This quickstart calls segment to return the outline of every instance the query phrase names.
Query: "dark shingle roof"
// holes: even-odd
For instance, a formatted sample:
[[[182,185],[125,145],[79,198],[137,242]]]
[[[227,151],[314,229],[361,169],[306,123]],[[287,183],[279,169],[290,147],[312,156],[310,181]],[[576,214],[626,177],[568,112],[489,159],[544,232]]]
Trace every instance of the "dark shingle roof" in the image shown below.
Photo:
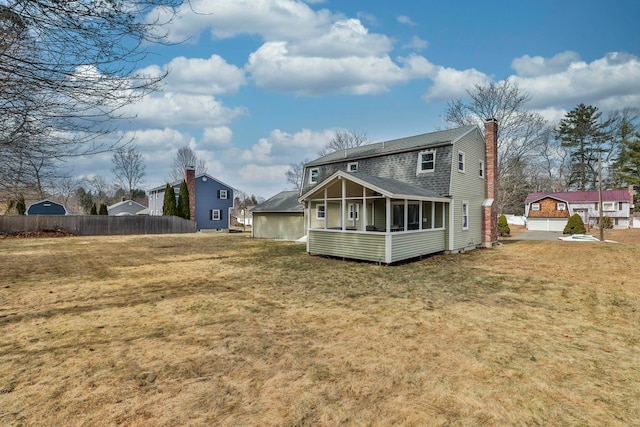
[[[458,128],[434,132],[372,144],[368,144],[344,150],[340,150],[319,158],[306,164],[308,166],[312,166],[346,160],[369,157],[404,151],[414,150],[418,148],[442,145],[456,140],[478,127],[472,125]]]
[[[300,195],[298,191],[284,191],[279,193],[253,208],[251,212],[304,212],[304,206],[297,200]]]
[[[363,181],[384,191],[392,195],[398,195],[422,197],[427,197],[442,198],[442,196],[436,192],[428,189],[422,188],[394,179],[367,175],[359,173],[355,176]]]

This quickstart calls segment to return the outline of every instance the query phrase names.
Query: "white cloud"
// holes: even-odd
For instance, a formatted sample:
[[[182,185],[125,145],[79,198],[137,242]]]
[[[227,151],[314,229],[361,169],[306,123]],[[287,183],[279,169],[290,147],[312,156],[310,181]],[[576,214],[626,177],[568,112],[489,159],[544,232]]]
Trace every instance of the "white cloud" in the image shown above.
[[[548,59],[524,57],[514,60],[513,64],[518,74],[510,78],[533,97],[530,106],[537,108],[554,107],[572,107],[581,102],[595,105],[602,109],[618,109],[628,106],[640,106],[640,60],[637,56],[616,52],[610,53],[601,58],[588,63],[579,59],[576,53],[566,52]]]
[[[407,49],[411,49],[418,50],[418,51],[426,49],[429,45],[428,41],[424,40],[417,36],[413,36],[409,42],[403,45],[403,48]]]
[[[236,93],[242,85],[247,84],[243,70],[226,62],[223,58],[214,54],[209,59],[177,57],[161,68],[157,66],[151,66],[141,70],[141,73],[153,76],[159,76],[168,70],[169,74],[163,82],[165,90],[171,92],[182,92],[194,94],[216,95]]]
[[[231,148],[233,134],[231,129],[225,126],[219,127],[208,127],[204,129],[201,141],[199,145],[200,148],[213,150]]]
[[[472,87],[474,84],[489,81],[489,77],[485,74],[475,69],[460,70],[439,66],[432,66],[429,77],[433,82],[432,86],[428,89],[426,94],[424,94],[423,99],[428,102],[432,102],[445,101],[456,98],[463,98],[467,95],[466,90]]]
[[[137,126],[149,126],[153,127],[164,126],[172,127],[183,126],[190,126],[205,127],[226,125],[245,112],[244,108],[230,108],[226,107],[212,96],[183,94],[181,93],[165,92],[148,96],[140,102],[129,107],[137,116],[134,122]]]
[[[220,39],[227,38],[242,34],[253,34],[261,36],[264,40],[287,40],[306,39],[320,34],[337,17],[324,9],[316,12],[303,2],[292,0],[194,0],[181,6],[177,17],[170,27],[170,40],[175,41],[181,41],[196,36],[205,29],[211,28],[212,37]],[[165,16],[164,12],[160,12],[160,16]]]
[[[289,92],[305,95],[316,95],[330,93],[373,94],[388,91],[389,85],[407,81],[410,75],[387,56],[374,56],[358,57],[354,56],[342,58],[309,57],[292,54],[289,50],[289,45],[285,42],[271,42],[265,44],[250,56],[247,68],[251,73],[256,85],[271,90]]]
[[[410,26],[414,26],[416,25],[409,16],[401,15],[397,17],[397,21],[402,24],[404,24]]]
[[[391,42],[386,36],[377,34],[370,34],[358,19],[349,19],[335,22],[327,33],[315,38],[311,38],[300,42],[289,45],[289,50],[292,55],[300,56],[333,58],[354,56],[363,57],[384,55],[393,48]]]

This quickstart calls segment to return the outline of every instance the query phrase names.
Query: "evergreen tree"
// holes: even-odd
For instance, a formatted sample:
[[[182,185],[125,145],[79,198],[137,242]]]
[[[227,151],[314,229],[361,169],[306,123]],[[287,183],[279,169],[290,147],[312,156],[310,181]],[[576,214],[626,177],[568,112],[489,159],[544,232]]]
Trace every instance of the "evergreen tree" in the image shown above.
[[[177,216],[177,210],[175,192],[172,186],[167,183],[165,189],[163,205],[163,215],[168,216]]]
[[[99,209],[98,214],[101,215],[108,215],[108,211],[107,206],[105,203],[101,203]]]
[[[186,181],[183,180],[180,187],[179,192],[178,198],[177,213],[178,216],[186,219],[190,219],[189,195],[187,186]]]
[[[623,119],[620,124],[617,131],[617,136],[620,141],[620,155],[613,165],[617,177],[620,185],[624,184],[638,186],[640,185],[640,133],[631,121],[627,119]]]
[[[93,203],[90,209],[90,215],[97,215],[98,213],[97,208],[95,203]]]
[[[500,236],[506,236],[510,235],[510,228],[507,221],[506,216],[503,214],[499,216],[498,221],[498,232]]]
[[[599,120],[602,114],[597,107],[584,105],[582,103],[564,116],[556,130],[556,134],[561,141],[561,145],[569,151],[570,157],[570,174],[569,185],[578,190],[595,189],[597,185],[598,169],[598,161],[607,149],[606,144],[610,139],[610,134],[607,128],[611,125],[611,120],[603,121]]]
[[[569,219],[563,231],[563,234],[582,234],[586,233],[586,229],[583,220],[579,214],[573,214]]]

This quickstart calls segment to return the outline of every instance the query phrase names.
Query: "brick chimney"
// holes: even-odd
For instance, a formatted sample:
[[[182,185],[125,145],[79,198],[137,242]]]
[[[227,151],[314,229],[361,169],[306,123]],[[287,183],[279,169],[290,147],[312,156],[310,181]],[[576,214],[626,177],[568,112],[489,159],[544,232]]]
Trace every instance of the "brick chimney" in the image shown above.
[[[633,185],[629,185],[628,188],[629,197],[630,201],[630,215],[633,215],[634,211],[634,206],[635,208],[634,201],[634,187]]]
[[[188,165],[185,169],[185,181],[187,185],[187,189],[189,194],[189,198],[190,216],[191,221],[195,222],[196,218],[196,206],[195,177],[195,168]]]
[[[492,247],[498,240],[497,224],[498,210],[497,202],[498,196],[498,182],[497,157],[498,125],[497,120],[493,118],[485,119],[485,151],[486,155],[485,164],[485,200],[483,203],[483,221],[482,242],[485,247]]]

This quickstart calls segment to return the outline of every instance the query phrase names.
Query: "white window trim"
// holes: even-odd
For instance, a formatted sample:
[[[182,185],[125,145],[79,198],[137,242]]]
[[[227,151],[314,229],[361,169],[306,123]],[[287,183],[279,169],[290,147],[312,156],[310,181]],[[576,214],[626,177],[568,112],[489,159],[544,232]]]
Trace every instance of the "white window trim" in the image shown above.
[[[486,172],[485,169],[485,164],[483,160],[479,160],[479,177],[483,179],[485,179]]]
[[[220,199],[226,199],[228,198],[228,194],[227,190],[220,190]]]
[[[318,180],[319,168],[311,168],[309,171],[309,184],[317,184],[318,182]],[[314,170],[315,172],[315,180],[314,177]]]
[[[562,202],[557,202],[556,206],[556,210],[560,211],[564,211],[567,210],[567,206],[566,203]]]
[[[465,152],[461,151],[458,151],[458,157],[457,161],[458,167],[458,171],[462,173],[465,173],[466,167],[466,157]],[[460,164],[462,163],[462,168],[460,168]],[[462,158],[462,161],[460,161],[460,158]]]
[[[359,208],[360,204],[349,203],[348,206],[348,219],[351,220],[359,220]],[[354,219],[354,215],[355,213],[355,217]]]
[[[602,203],[603,209],[603,211],[616,211],[617,209],[617,203],[615,202],[604,202]]]
[[[433,173],[435,171],[436,161],[436,151],[435,149],[431,149],[429,150],[425,150],[418,153],[417,166],[417,174],[429,173]],[[433,160],[432,158],[433,168],[429,169],[422,169],[422,155],[424,155],[425,154],[433,154]]]
[[[531,203],[531,211],[540,211],[540,203]]]
[[[350,172],[357,172],[358,170],[358,162],[351,162],[347,164],[347,171]]]
[[[221,211],[217,209],[213,209],[215,210],[211,210],[211,220],[213,221],[217,221],[221,220]]]
[[[326,217],[326,208],[324,204],[318,204],[316,207],[316,219],[319,220],[324,220]]]
[[[467,201],[463,201],[462,204],[462,229],[464,230],[468,230],[469,228],[469,202]]]

